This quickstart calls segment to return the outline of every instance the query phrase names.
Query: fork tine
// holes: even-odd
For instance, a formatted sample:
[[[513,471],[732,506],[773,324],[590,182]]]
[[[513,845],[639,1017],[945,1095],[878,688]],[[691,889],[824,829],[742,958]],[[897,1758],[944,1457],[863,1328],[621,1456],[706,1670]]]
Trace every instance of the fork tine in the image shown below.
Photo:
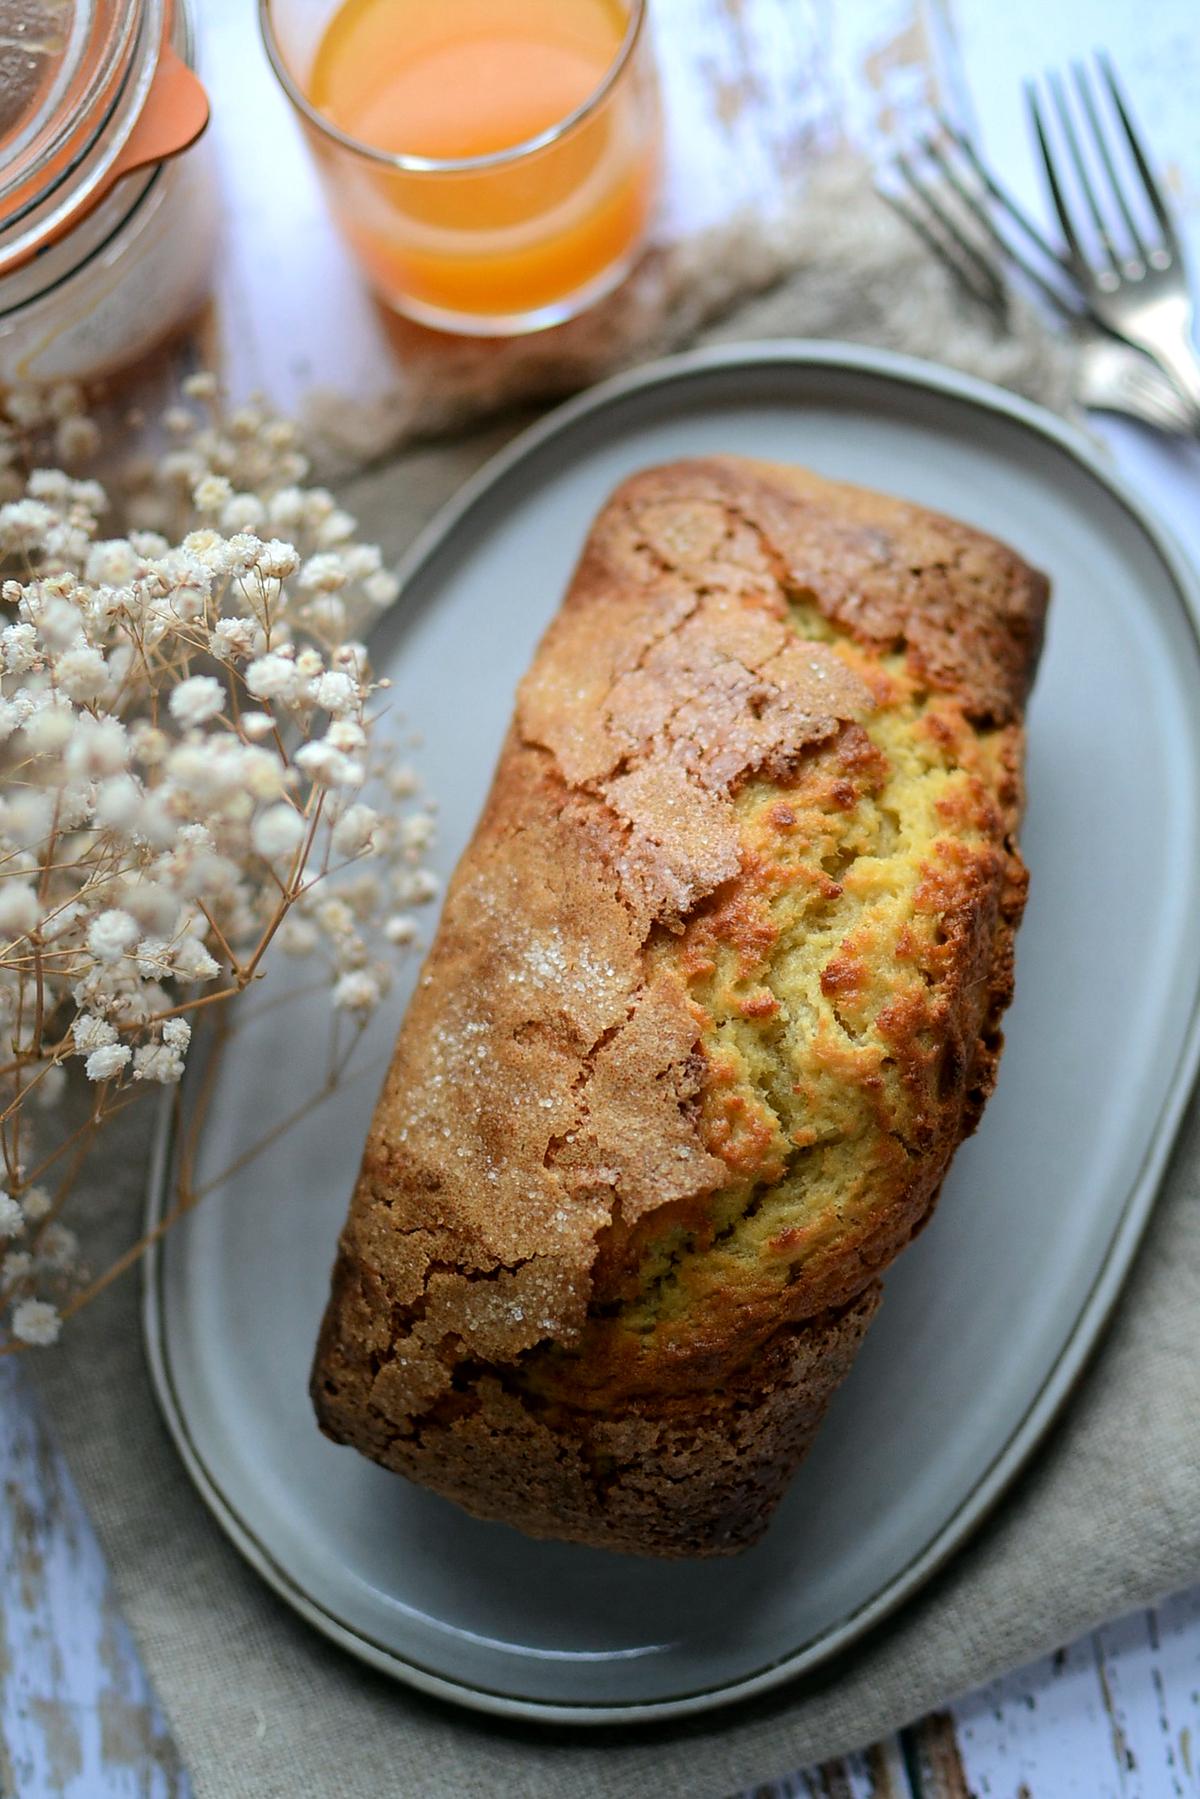
[[[1007,295],[1001,275],[984,254],[980,246],[971,242],[958,223],[941,203],[939,198],[922,178],[909,156],[903,152],[897,152],[895,162],[911,190],[949,239],[959,257],[974,274],[975,279],[968,283],[981,299],[1001,313],[1007,311]],[[930,235],[928,230],[923,234],[927,243]],[[901,208],[902,216],[910,216]]]
[[[1026,237],[1051,261],[1060,266],[1065,266],[1060,251],[1052,245],[1033,220],[998,182],[980,156],[972,140],[943,111],[937,110],[934,115],[943,133],[956,145],[990,196]]]
[[[1144,375],[1137,369],[1138,353],[1121,349],[1115,342],[1097,337],[1085,340],[1079,366],[1079,398],[1083,404],[1129,415],[1162,431],[1178,433],[1188,428],[1189,414],[1182,399],[1149,364]],[[992,269],[988,284],[981,283],[976,254],[949,212],[942,205],[937,193],[921,181],[907,156],[900,171],[929,217],[894,190],[877,182],[876,192],[904,221],[965,290],[1003,322],[1007,316],[1007,292]],[[1101,347],[1129,359],[1127,367],[1094,366]],[[1087,315],[1073,309],[1046,284],[1050,296],[1076,324]],[[1018,264],[1029,273],[1035,273],[1023,263]],[[1010,245],[1005,254],[1014,255]]]
[[[1110,190],[1120,211],[1135,254],[1145,266],[1149,266],[1149,251],[1125,192],[1124,185],[1118,175],[1109,145],[1109,136],[1101,120],[1093,89],[1093,85],[1083,64],[1077,60],[1072,66],[1075,87],[1089,126],[1094,146],[1103,165]]]
[[[876,192],[920,239],[950,273],[973,297],[990,310],[1003,313],[1004,299],[988,284],[981,282],[973,269],[957,257],[947,242],[934,231],[916,208],[898,194],[882,186],[877,186]]]
[[[1149,413],[1152,409],[1164,423],[1164,428],[1186,433],[1190,428],[1190,415],[1187,407],[1177,392],[1163,377],[1156,379],[1150,370],[1145,372],[1132,370],[1127,379],[1127,389],[1131,397]]]
[[[972,218],[985,232],[1003,257],[1017,268],[1058,311],[1076,323],[1083,315],[1053,283],[1047,279],[1033,261],[1012,243],[1000,230],[983,200],[967,186],[942,146],[932,136],[922,140],[922,147],[935,163]],[[1048,252],[1055,266],[1061,268],[1061,261],[1055,253]],[[984,172],[985,184],[990,195],[994,186]],[[972,154],[972,166],[983,170],[983,165]],[[1034,232],[1035,240],[1040,240],[1040,233]]]
[[[1040,151],[1043,168],[1053,205],[1062,228],[1070,262],[1076,272],[1088,276],[1090,272],[1059,182],[1057,171],[1036,89],[1031,81],[1025,81],[1024,86],[1024,98]]]
[[[1058,71],[1050,71],[1048,82],[1076,178],[1085,200],[1101,248],[1113,272],[1119,272],[1118,255],[1101,208],[1076,130],[1064,83]]]
[[[1171,217],[1158,182],[1151,169],[1128,107],[1118,83],[1114,67],[1107,53],[1101,50],[1097,55],[1097,61],[1142,181],[1146,197],[1162,233],[1165,248],[1171,261],[1179,261],[1181,255],[1179,243]]]
[[[1111,340],[1093,339],[1083,345],[1078,372],[1078,395],[1084,405],[1100,410],[1121,412],[1161,430],[1175,434],[1188,433],[1190,426],[1190,415],[1185,402],[1151,366],[1144,372],[1137,367],[1141,356]]]

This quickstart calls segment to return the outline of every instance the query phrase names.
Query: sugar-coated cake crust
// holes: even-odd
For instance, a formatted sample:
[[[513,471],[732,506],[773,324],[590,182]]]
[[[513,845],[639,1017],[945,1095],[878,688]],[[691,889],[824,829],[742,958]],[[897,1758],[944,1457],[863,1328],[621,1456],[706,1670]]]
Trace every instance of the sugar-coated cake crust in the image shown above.
[[[467,1507],[529,1531],[632,1552],[676,1556],[730,1553],[757,1539],[851,1363],[879,1298],[878,1275],[929,1217],[955,1146],[973,1129],[994,1081],[1026,876],[1014,842],[1021,802],[1022,711],[1040,647],[1048,584],[1000,542],[923,509],[781,466],[717,457],[649,470],[624,483],[597,519],[564,603],[527,673],[482,818],[456,872],[374,1118],[340,1249],[313,1372],[312,1397],[326,1433]]]

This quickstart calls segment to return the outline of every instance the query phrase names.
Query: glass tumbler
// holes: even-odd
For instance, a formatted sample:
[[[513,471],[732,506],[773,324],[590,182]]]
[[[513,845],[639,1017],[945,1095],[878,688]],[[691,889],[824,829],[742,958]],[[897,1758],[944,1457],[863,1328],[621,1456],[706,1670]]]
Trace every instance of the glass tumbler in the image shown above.
[[[644,0],[610,0],[625,29],[609,66],[582,103],[533,137],[486,154],[440,157],[387,150],[350,136],[310,98],[313,70],[323,39],[344,0],[259,0],[262,29],[270,61],[299,118],[318,168],[335,221],[380,298],[395,311],[439,330],[500,337],[538,329],[573,316],[613,289],[632,266],[650,221],[658,187],[661,139],[658,93]],[[448,16],[435,11],[463,0],[434,0],[416,13],[443,26]],[[566,14],[575,0],[557,0]],[[402,15],[394,30],[404,42]]]

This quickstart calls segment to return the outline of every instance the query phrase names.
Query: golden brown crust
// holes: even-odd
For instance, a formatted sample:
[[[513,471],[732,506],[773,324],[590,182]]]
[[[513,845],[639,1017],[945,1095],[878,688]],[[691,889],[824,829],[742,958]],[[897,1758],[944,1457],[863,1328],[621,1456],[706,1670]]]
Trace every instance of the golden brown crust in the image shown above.
[[[375,1317],[374,1300],[360,1292],[363,1269],[340,1258],[334,1276],[334,1300],[323,1325],[314,1379],[314,1395],[326,1433],[483,1516],[511,1521],[528,1534],[671,1558],[735,1553],[758,1539],[817,1430],[832,1394],[847,1374],[879,1300],[878,1284],[871,1284],[846,1311],[828,1319],[782,1324],[755,1360],[705,1396],[666,1392],[657,1400],[637,1396],[618,1409],[600,1411],[547,1401],[535,1406],[502,1367],[471,1369],[404,1432],[381,1403],[372,1364],[347,1346],[347,1324]]]
[[[955,1146],[975,1124],[994,1077],[1025,879],[1013,839],[1020,805],[1021,712],[1040,642],[1047,584],[1001,544],[920,509],[768,465],[716,458],[648,471],[622,486],[596,522],[570,590],[528,673],[480,825],[457,871],[372,1124],[314,1368],[313,1398],[326,1431],[478,1512],[542,1533],[651,1554],[728,1553],[758,1536],[851,1359],[877,1299],[876,1276],[928,1218]]]

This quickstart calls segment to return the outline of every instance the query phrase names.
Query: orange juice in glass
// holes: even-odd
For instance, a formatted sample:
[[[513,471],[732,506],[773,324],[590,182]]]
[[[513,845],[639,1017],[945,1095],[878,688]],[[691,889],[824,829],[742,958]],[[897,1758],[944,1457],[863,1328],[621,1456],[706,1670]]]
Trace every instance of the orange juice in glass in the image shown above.
[[[440,329],[496,336],[534,329],[571,316],[614,287],[633,262],[654,206],[659,158],[659,114],[644,0],[259,0],[265,40],[273,65],[304,124],[338,223],[379,295],[398,312]]]

